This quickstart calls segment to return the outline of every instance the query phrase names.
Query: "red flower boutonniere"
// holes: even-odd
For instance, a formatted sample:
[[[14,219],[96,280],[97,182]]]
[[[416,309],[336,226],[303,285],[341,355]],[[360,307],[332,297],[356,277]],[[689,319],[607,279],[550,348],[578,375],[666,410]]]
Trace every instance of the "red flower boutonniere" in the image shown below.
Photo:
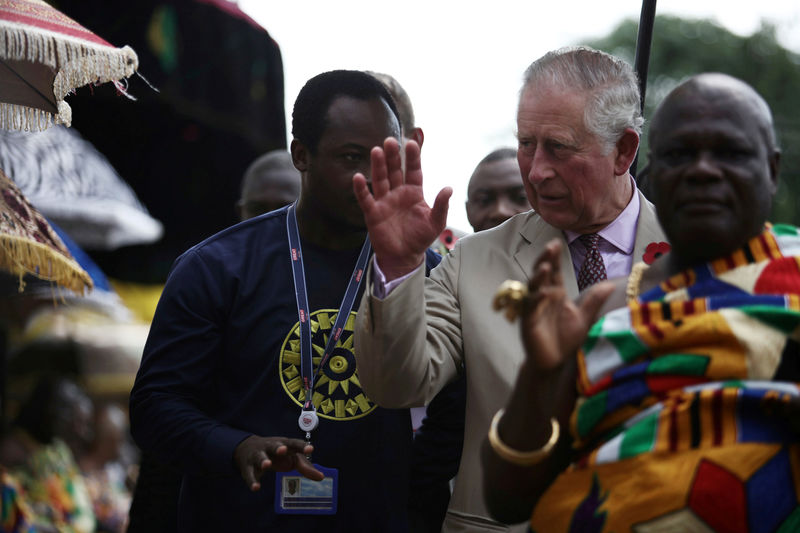
[[[450,229],[446,229],[439,235],[439,241],[443,244],[445,248],[449,251],[453,249],[455,245],[455,243],[458,239]]]
[[[671,250],[671,246],[666,242],[653,242],[648,244],[646,248],[642,258],[645,263],[649,265],[651,264],[658,258]]]

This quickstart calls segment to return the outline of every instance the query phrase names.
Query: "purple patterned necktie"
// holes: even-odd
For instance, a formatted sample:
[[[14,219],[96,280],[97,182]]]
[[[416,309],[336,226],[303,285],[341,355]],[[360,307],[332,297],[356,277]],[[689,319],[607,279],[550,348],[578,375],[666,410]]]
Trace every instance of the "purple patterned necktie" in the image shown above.
[[[597,233],[580,235],[579,239],[585,247],[587,251],[578,275],[578,286],[581,291],[587,287],[599,281],[607,279],[606,269],[598,247],[598,242],[600,237]]]

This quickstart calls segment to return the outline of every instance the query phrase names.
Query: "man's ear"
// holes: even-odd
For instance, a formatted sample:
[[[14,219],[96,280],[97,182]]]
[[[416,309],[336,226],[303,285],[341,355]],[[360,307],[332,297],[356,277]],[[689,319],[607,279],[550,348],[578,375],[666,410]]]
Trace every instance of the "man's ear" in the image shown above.
[[[627,128],[615,145],[616,151],[616,155],[614,163],[614,169],[615,175],[623,175],[628,171],[634,160],[639,146],[640,139],[638,134],[632,128]]]
[[[780,167],[781,151],[775,148],[769,158],[769,162],[770,180],[772,184],[772,192],[774,195],[777,191],[779,182],[779,171]]]
[[[308,169],[308,151],[304,144],[296,139],[292,139],[290,146],[290,151],[295,168],[302,173]]]
[[[424,133],[422,128],[416,127],[412,131],[409,138],[417,142],[420,148],[422,147],[424,139]]]

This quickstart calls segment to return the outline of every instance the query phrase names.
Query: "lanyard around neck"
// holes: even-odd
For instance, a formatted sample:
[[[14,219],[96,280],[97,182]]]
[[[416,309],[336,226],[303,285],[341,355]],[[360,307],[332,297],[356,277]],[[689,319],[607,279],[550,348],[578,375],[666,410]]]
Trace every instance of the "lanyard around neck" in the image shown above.
[[[313,371],[311,326],[302,251],[295,209],[296,203],[289,207],[287,215],[287,230],[300,329],[301,378],[305,392],[303,411],[314,411],[312,398],[315,376]],[[367,236],[362,247],[342,301],[322,358],[319,363],[317,373],[319,373],[335,348],[337,343],[340,338],[355,301],[356,296],[363,279],[366,266],[371,250],[369,236]]]

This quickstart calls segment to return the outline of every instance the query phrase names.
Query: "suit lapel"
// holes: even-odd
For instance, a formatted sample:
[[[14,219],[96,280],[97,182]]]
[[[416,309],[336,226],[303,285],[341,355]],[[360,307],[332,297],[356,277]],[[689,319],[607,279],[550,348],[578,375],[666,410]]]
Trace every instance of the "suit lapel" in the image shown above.
[[[519,274],[529,281],[536,260],[547,243],[553,239],[558,239],[562,242],[561,259],[562,273],[568,294],[571,298],[575,298],[578,294],[577,282],[567,244],[562,231],[558,230],[547,223],[537,214],[533,213],[528,218],[520,230],[521,243],[514,257],[519,269]],[[658,222],[654,207],[637,189],[640,200],[640,213],[637,222],[637,230],[632,259],[634,264],[642,260],[647,245],[654,242],[667,241]]]
[[[637,230],[632,260],[632,265],[642,261],[647,245],[651,243],[666,241],[666,238],[658,222],[654,206],[639,191],[640,201],[640,212],[637,224]]]
[[[561,256],[561,267],[564,283],[570,298],[576,297],[578,293],[577,282],[572,265],[572,261],[567,244],[562,231],[548,224],[538,214],[532,214],[521,229],[520,234],[522,241],[518,250],[513,256],[524,278],[529,281],[532,273],[534,264],[548,242],[554,239],[560,240],[562,245]]]

